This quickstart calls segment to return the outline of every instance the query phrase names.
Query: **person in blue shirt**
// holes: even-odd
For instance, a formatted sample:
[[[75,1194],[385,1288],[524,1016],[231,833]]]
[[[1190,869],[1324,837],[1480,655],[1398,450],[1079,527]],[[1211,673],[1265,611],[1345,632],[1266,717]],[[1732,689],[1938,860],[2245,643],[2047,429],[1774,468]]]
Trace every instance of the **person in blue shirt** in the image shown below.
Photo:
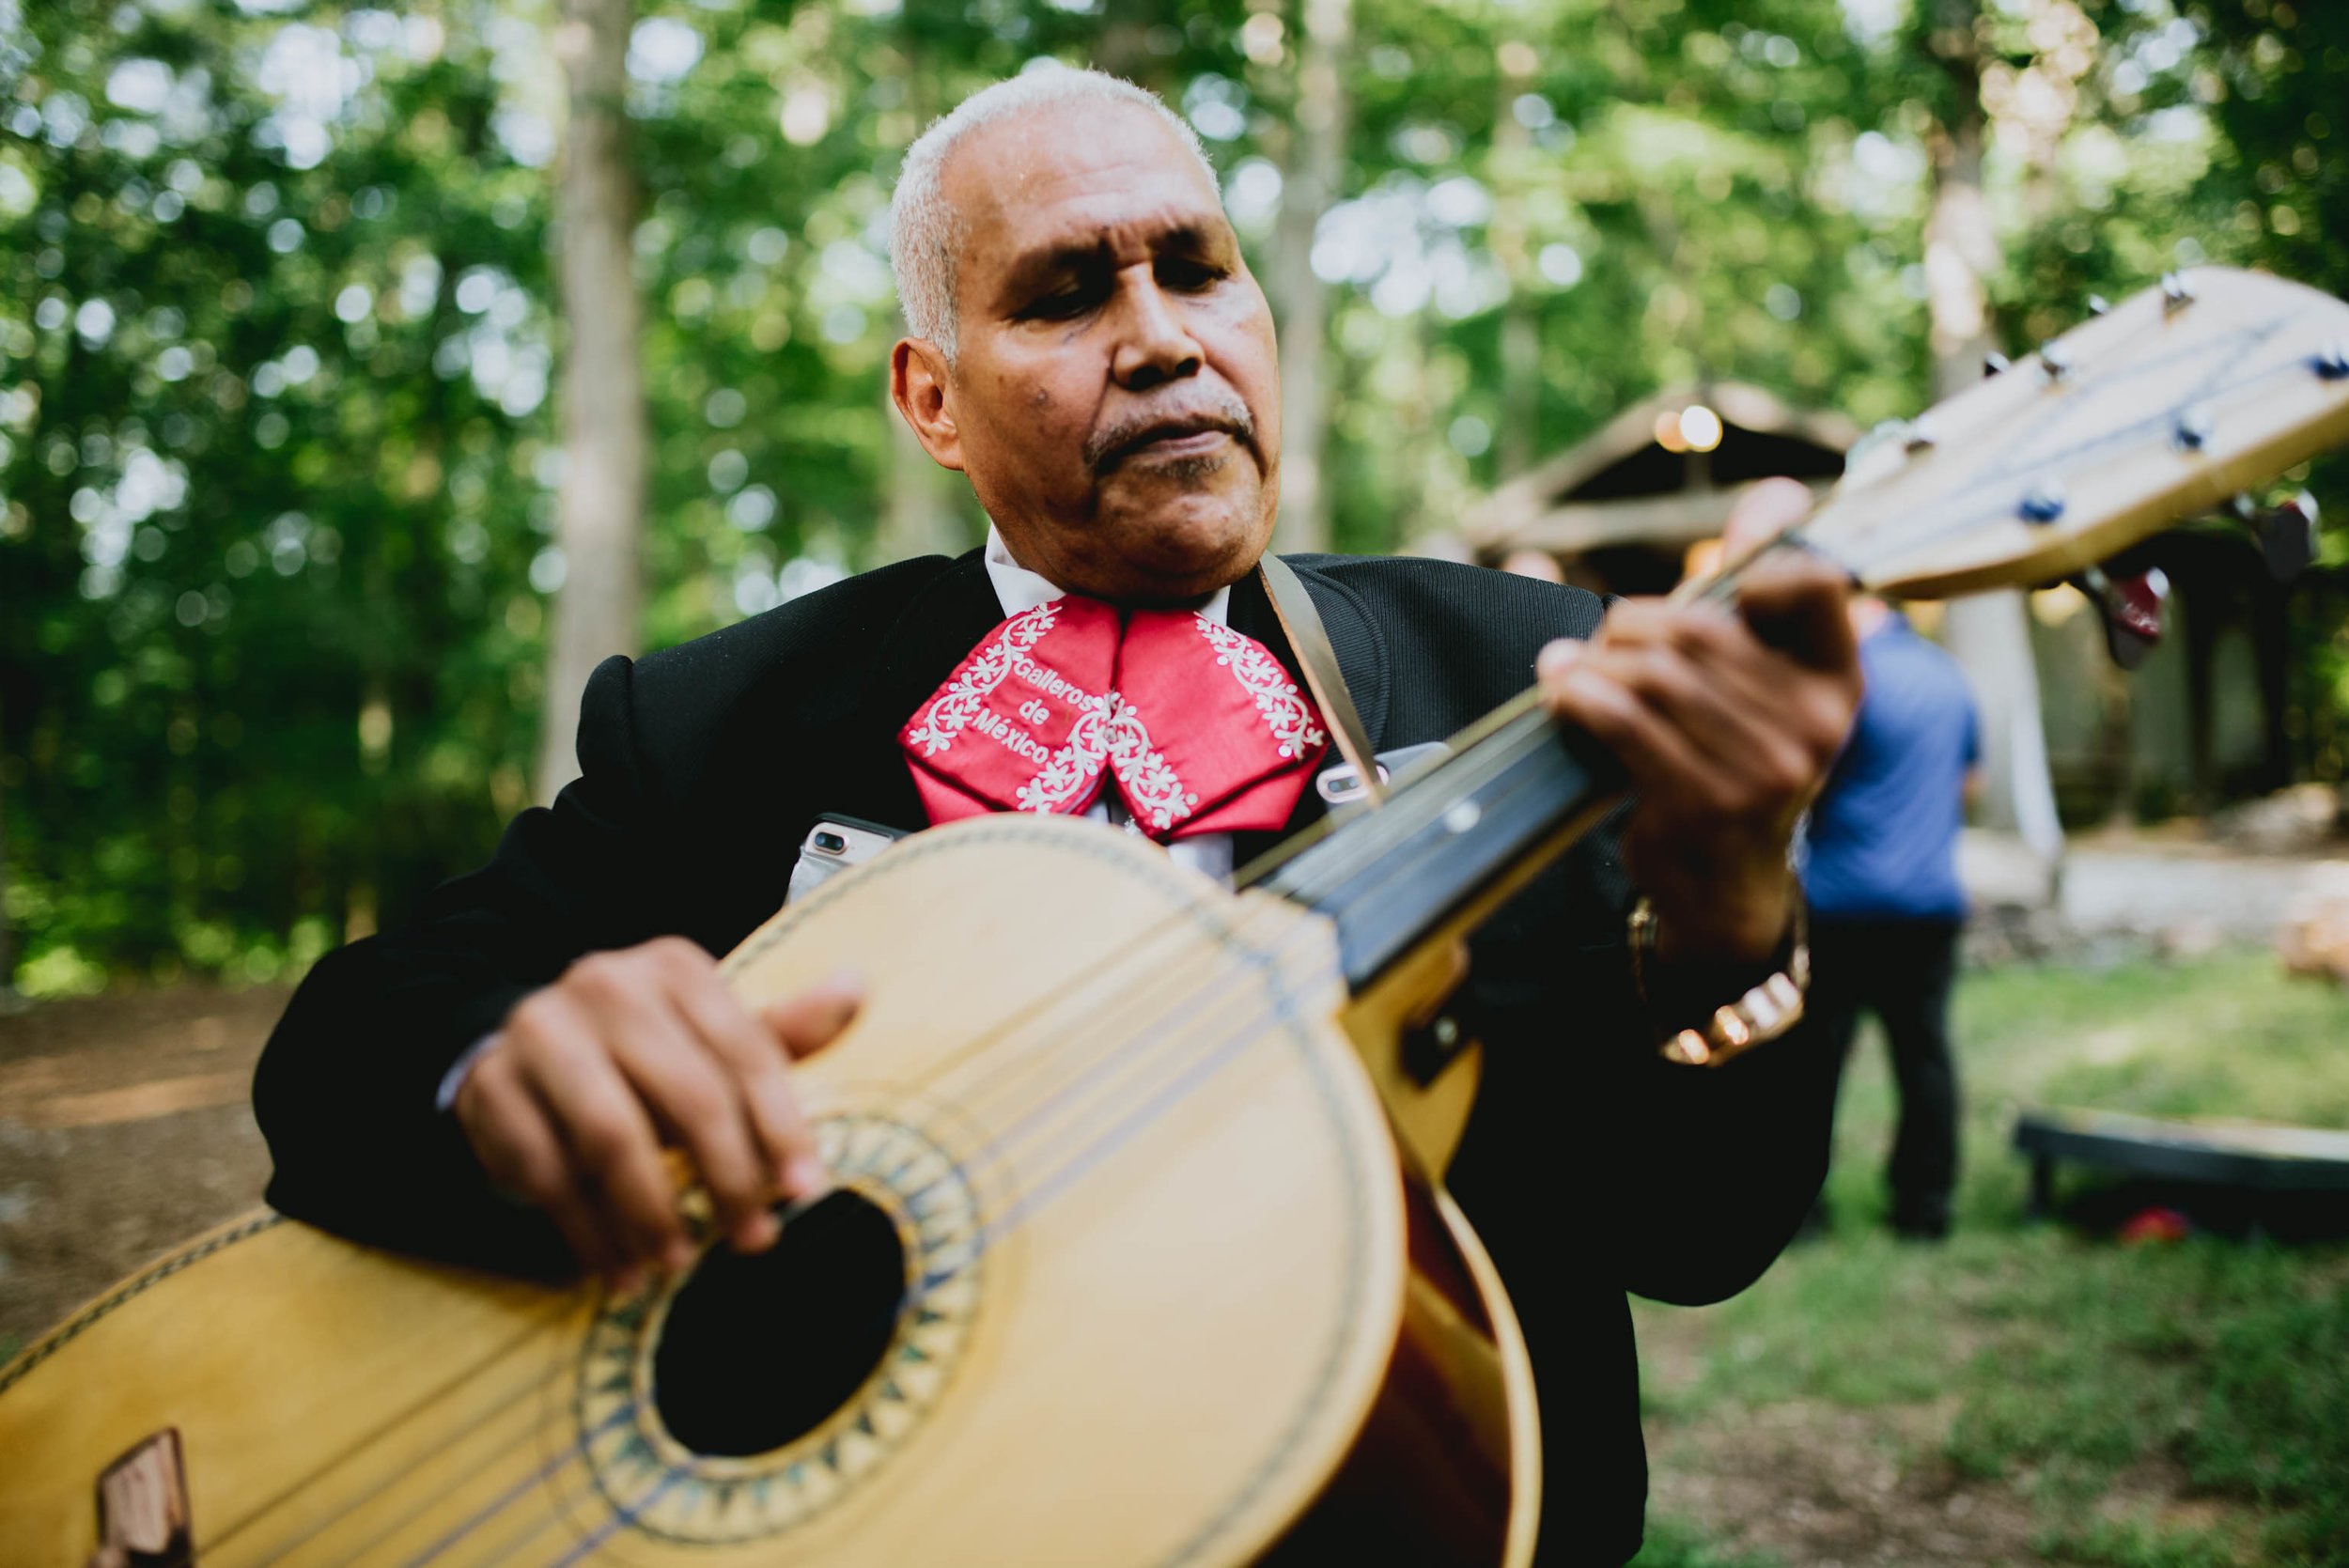
[[[1957,1163],[1957,1085],[1948,1030],[1949,1002],[1967,901],[1956,872],[1955,847],[1980,756],[1979,721],[1973,698],[1956,661],[1882,599],[1861,598],[1851,604],[1865,685],[1855,726],[1810,815],[1801,874],[1812,915],[1812,980],[1806,1003],[1826,1048],[1841,1064],[1863,1010],[1875,1013],[1888,1037],[1899,1093],[1898,1123],[1888,1167],[1892,1228],[1905,1236],[1937,1240],[1947,1234]]]

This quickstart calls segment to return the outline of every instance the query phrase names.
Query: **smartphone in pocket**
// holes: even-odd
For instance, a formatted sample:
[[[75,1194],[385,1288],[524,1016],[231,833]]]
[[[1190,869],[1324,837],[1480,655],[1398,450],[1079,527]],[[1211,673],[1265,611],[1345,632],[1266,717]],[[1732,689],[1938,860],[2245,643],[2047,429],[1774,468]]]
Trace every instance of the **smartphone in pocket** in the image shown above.
[[[851,816],[837,815],[821,815],[803,841],[786,892],[786,903],[799,898],[834,875],[869,860],[904,835],[902,831]]]

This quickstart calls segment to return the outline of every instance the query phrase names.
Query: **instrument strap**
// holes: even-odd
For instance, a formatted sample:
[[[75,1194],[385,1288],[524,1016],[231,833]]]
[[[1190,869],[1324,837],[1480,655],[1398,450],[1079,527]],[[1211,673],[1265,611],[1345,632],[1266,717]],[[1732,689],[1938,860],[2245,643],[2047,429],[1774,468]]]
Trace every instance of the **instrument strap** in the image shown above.
[[[1374,753],[1318,611],[1305,586],[1290,567],[1268,551],[1260,559],[1258,568],[1283,631],[1296,653],[1313,698],[1330,725],[1341,754],[1361,782],[1361,799],[1374,808],[1383,804],[1386,793]]]

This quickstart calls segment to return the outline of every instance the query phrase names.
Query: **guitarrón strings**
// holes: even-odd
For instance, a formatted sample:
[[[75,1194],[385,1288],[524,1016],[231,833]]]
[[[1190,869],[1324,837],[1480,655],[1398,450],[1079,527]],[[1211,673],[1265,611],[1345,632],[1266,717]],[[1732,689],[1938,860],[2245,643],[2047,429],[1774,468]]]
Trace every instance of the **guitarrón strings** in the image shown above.
[[[1030,1045],[1034,1061],[996,1063],[1009,1070],[988,1075],[999,1086],[1046,1064],[1041,1059],[1059,1049],[1091,1050],[1102,1059],[1072,1084],[1061,1085],[1010,1120],[972,1164],[1002,1160],[1073,1092],[1100,1088],[1087,1121],[1123,1115],[1106,1140],[1111,1146],[1131,1136],[1208,1075],[1206,1071],[1181,1072],[1182,1062],[1221,1066],[1287,1012],[1279,1002],[1262,1007],[1259,990],[1221,987],[1217,1000],[1197,1007],[1197,982],[1231,976],[1224,964],[1171,975],[1163,968],[1165,938],[1199,917],[1187,908],[1131,946],[1108,976],[1128,1005],[1089,1009],[1054,1029],[990,1028],[974,1046]],[[215,1565],[231,1562],[228,1544],[246,1542],[268,1517],[315,1496],[337,1469],[417,1424],[439,1417],[443,1438],[417,1443],[420,1456],[246,1560],[253,1568],[280,1561],[358,1513],[505,1414],[568,1370],[567,1358],[552,1353],[482,1409],[477,1382],[525,1351],[556,1352],[576,1337],[577,1300],[567,1296],[544,1320],[441,1382],[434,1391],[202,1543],[197,1560]],[[582,1453],[594,1434],[582,1434],[479,1518],[468,1520],[410,1562],[410,1568],[442,1560],[489,1521],[489,1514],[536,1519],[521,1541],[509,1537],[488,1560],[501,1560],[558,1518],[556,1500],[544,1484]],[[968,1265],[1040,1207],[1039,1194],[1062,1190],[1072,1176],[1110,1152],[1103,1137],[1071,1140],[1069,1158],[1035,1172],[1026,1192],[986,1217]],[[472,1477],[460,1470],[457,1481],[433,1489],[370,1531],[370,1545],[389,1537]],[[1089,981],[1022,1009],[1037,1025],[1097,986]],[[1256,963],[1275,967],[1299,957],[1307,927],[1252,955]],[[1227,942],[1244,939],[1264,916],[1252,908],[1223,928]],[[1229,1025],[1235,1031],[1201,1052],[1183,1048],[1203,1026],[1208,1032]],[[909,1094],[887,1096],[880,1108],[919,1113]],[[1102,1052],[1097,1042],[1109,1032],[1123,1035],[1117,1048]],[[912,1087],[922,1099],[935,1099],[934,1083]],[[335,1549],[344,1559],[366,1548],[353,1545]],[[1152,1070],[1171,1060],[1177,1069],[1171,1075]],[[1169,1078],[1181,1086],[1169,1096]]]

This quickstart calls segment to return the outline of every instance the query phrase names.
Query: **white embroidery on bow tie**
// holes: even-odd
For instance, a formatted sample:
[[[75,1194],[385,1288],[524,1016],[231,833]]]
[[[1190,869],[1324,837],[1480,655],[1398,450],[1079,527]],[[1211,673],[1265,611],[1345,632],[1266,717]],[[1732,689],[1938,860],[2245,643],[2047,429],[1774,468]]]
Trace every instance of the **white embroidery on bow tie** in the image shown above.
[[[947,750],[978,715],[987,698],[1013,671],[1028,664],[1032,648],[1054,626],[1061,600],[1054,598],[1009,619],[988,647],[958,672],[925,712],[920,722],[907,733],[906,743],[923,745],[926,757]]]
[[[1145,722],[1135,707],[1116,692],[1088,698],[1064,743],[1028,783],[1015,792],[1019,809],[1045,815],[1064,809],[1092,784],[1107,765],[1134,817],[1156,831],[1166,831],[1190,816],[1198,803],[1198,794],[1187,790],[1174,768],[1152,745]]]
[[[1155,831],[1164,831],[1190,816],[1199,801],[1197,793],[1187,791],[1176,770],[1151,744],[1146,726],[1134,706],[1120,699],[1110,748],[1110,762],[1129,809]]]
[[[1232,669],[1234,675],[1251,695],[1281,756],[1289,759],[1324,745],[1328,737],[1315,722],[1317,715],[1277,660],[1262,644],[1200,614],[1195,619],[1198,629],[1219,655],[1218,662]]]
[[[1019,809],[1046,815],[1062,809],[1096,780],[1109,754],[1112,698],[1109,695],[1085,695],[1066,741],[1015,796]]]

